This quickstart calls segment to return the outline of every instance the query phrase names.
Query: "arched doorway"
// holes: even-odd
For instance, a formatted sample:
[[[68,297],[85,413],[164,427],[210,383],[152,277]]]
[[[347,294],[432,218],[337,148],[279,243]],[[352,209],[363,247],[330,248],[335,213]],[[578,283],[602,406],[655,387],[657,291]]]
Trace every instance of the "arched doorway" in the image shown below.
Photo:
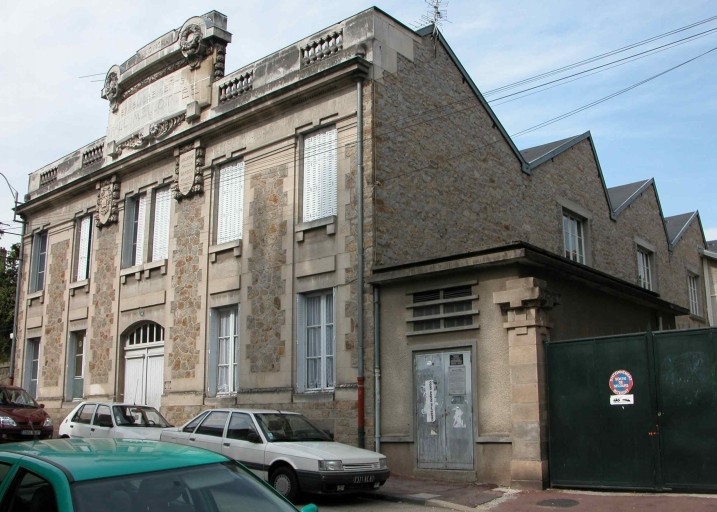
[[[153,322],[146,322],[138,326],[124,337],[124,355],[125,361],[124,384],[124,401],[130,403],[145,404],[159,409],[163,390],[164,342],[164,328]]]

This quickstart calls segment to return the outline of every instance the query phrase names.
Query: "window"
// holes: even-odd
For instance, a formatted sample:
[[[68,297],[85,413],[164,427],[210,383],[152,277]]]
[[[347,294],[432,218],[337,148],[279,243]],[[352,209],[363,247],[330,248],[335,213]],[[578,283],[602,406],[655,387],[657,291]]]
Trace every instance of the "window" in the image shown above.
[[[566,258],[579,263],[585,264],[585,243],[584,239],[585,225],[585,221],[569,212],[563,212],[564,255]]]
[[[412,332],[417,333],[446,329],[469,328],[473,326],[473,315],[477,313],[473,308],[473,300],[477,297],[472,294],[472,288],[469,284],[453,287],[419,292],[413,294],[413,302],[409,307],[412,313],[410,321],[413,326]]]
[[[250,415],[245,413],[232,413],[227,431],[227,438],[245,441],[250,441],[250,438],[257,439],[259,438]]]
[[[86,424],[90,424],[92,418],[95,410],[97,406],[96,404],[86,404],[81,406],[79,410],[74,414],[76,415],[72,418],[72,422]]]
[[[146,195],[137,195],[126,200],[125,207],[124,242],[123,243],[123,266],[128,267],[141,264],[143,261],[144,229],[145,219],[146,199]]]
[[[70,399],[80,399],[83,397],[84,377],[84,351],[86,332],[83,330],[70,333],[70,338],[68,360],[68,370],[67,372],[68,378],[66,394]]]
[[[297,369],[298,379],[297,386],[300,391],[318,391],[333,390],[335,385],[334,360],[335,348],[334,325],[334,290],[299,295],[297,307],[298,334]]]
[[[652,253],[644,248],[638,247],[637,251],[638,285],[648,290],[653,290],[652,263]]]
[[[206,418],[196,430],[195,434],[199,434],[219,437],[223,436],[225,426],[229,413],[225,411],[211,411],[206,417]]]
[[[124,268],[142,264],[145,260],[145,234],[150,228],[152,233],[151,246],[151,262],[168,258],[171,194],[169,186],[156,190],[153,200],[151,224],[147,226],[147,194],[141,194],[128,198],[125,203],[125,220],[123,237],[122,260]]]
[[[217,228],[216,243],[220,244],[242,239],[243,193],[244,183],[244,162],[241,161],[222,167],[219,172],[218,196],[217,205]]]
[[[3,498],[3,510],[14,510],[32,511],[57,512],[58,507],[53,488],[51,484],[41,477],[30,472],[23,468],[20,468],[13,482]]]
[[[169,187],[165,187],[155,192],[153,218],[152,256],[151,261],[158,261],[168,258],[171,196],[171,191]]]
[[[335,126],[306,135],[304,141],[303,176],[303,213],[302,217],[303,223],[335,215],[337,210],[337,131]]]
[[[40,338],[32,338],[27,340],[25,360],[25,367],[24,388],[35,398],[37,398],[37,388],[39,372],[39,360]]]
[[[79,220],[78,225],[77,249],[76,256],[76,268],[75,281],[81,281],[86,280],[89,276],[91,247],[92,227],[92,215],[86,215]]]
[[[238,328],[238,306],[221,309],[217,311],[218,317],[218,326],[216,345],[217,343],[217,393],[223,393],[237,392],[238,387],[238,355],[239,351]]]
[[[48,235],[47,231],[43,231],[35,234],[33,238],[30,283],[30,293],[40,291],[44,288],[46,267]]]
[[[689,305],[690,313],[694,315],[701,315],[699,300],[699,293],[700,285],[698,276],[691,273],[688,277],[688,283]]]

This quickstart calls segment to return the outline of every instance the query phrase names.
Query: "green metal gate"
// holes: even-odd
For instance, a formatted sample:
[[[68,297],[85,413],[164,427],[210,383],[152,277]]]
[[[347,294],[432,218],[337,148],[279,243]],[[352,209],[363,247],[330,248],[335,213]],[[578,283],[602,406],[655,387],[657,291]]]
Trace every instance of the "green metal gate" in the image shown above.
[[[546,343],[546,355],[550,426],[549,433],[550,480],[553,487],[569,487],[657,490],[717,490],[717,329],[682,330]]]

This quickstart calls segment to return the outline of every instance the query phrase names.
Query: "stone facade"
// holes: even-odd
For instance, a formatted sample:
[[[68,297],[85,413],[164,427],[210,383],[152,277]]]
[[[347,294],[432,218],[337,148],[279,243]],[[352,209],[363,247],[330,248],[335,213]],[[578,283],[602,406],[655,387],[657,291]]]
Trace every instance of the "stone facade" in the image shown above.
[[[179,425],[203,409],[220,406],[267,407],[301,411],[343,441],[383,450],[395,472],[530,487],[544,485],[548,472],[543,341],[705,324],[705,313],[688,315],[687,275],[701,275],[702,231],[697,220],[678,239],[669,241],[655,187],[648,187],[623,210],[614,212],[589,132],[553,146],[552,151],[529,161],[515,146],[442,37],[408,29],[374,7],[289,47],[224,76],[223,61],[230,36],[224,16],[215,12],[195,18],[144,47],[121,66],[111,67],[103,91],[110,117],[108,135],[31,174],[26,201],[18,210],[27,220],[14,377],[23,384],[38,378],[37,394],[58,421],[75,405],[68,393],[74,359],[69,345],[73,334],[86,333],[83,398],[133,399],[126,392],[150,395],[171,422]],[[422,353],[469,353],[472,449],[470,467],[446,471],[433,461],[418,463],[420,408],[416,400],[413,363]],[[333,295],[333,384],[305,391],[300,300],[315,292]],[[336,200],[333,214],[305,220],[304,140],[324,127],[336,128]],[[466,308],[447,315],[472,318],[468,324],[416,332],[413,297],[426,291],[468,288],[470,299],[447,299]],[[241,238],[219,242],[221,169],[241,163],[243,171]],[[238,313],[234,388],[218,391],[218,316],[229,308]],[[563,257],[562,221],[565,210],[581,215],[586,225],[586,262],[579,265]],[[47,280],[42,290],[29,291],[36,256],[32,235],[45,232],[48,237]],[[645,245],[653,252],[656,279],[654,292],[638,287],[636,247]],[[88,280],[74,279],[82,243],[81,218],[94,215]],[[166,254],[154,255],[156,217],[168,215]],[[28,340],[40,340],[41,372],[33,376],[26,349]],[[180,35],[197,34],[198,48],[182,48]],[[168,207],[157,195],[171,189]],[[359,238],[359,207],[364,223]],[[362,197],[357,196],[360,166]]]

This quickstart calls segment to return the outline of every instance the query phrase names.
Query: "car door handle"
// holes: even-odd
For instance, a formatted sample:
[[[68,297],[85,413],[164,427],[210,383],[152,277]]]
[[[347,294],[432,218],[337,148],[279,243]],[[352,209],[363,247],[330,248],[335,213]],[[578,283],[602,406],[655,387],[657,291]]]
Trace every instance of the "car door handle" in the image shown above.
[[[191,441],[195,441],[195,438],[191,437],[188,439]]]
[[[230,443],[226,442],[224,443],[223,444],[223,445],[228,447],[231,446]]]
[[[93,428],[89,429],[93,432],[95,431],[95,428]]]

